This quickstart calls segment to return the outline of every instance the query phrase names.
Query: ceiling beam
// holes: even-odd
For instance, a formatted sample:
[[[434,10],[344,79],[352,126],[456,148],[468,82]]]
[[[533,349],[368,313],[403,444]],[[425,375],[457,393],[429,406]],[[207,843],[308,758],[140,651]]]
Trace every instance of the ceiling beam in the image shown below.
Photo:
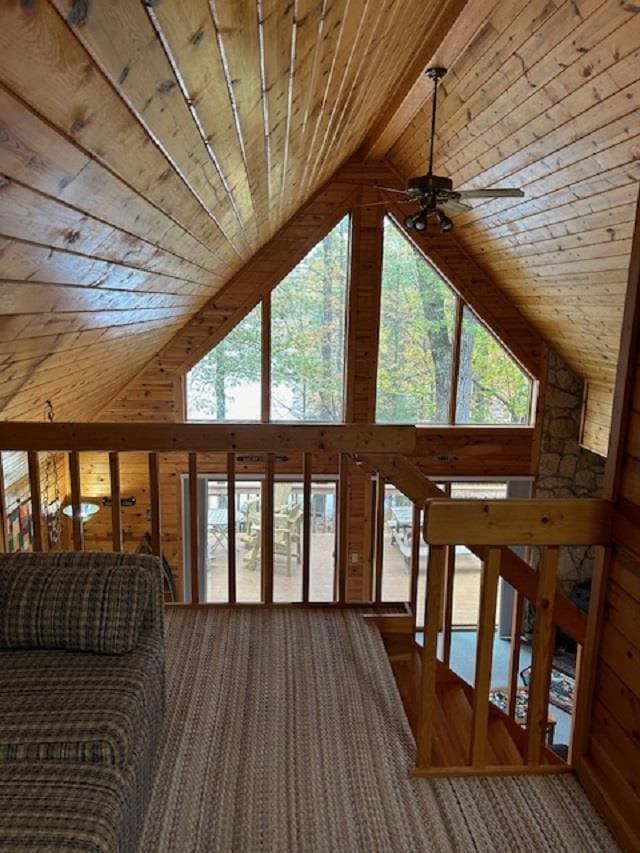
[[[381,160],[393,146],[433,92],[433,83],[424,75],[427,69],[434,66],[451,68],[456,60],[476,37],[497,5],[498,0],[451,0],[442,4],[441,12],[436,19],[422,50],[411,65],[402,83],[398,88],[396,97],[392,99],[386,111],[373,128],[363,147],[364,158],[368,161]]]

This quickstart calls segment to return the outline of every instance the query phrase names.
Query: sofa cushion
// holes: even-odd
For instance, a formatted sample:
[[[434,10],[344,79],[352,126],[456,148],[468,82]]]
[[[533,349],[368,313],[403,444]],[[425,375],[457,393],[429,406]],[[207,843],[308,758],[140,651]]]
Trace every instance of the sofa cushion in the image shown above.
[[[131,651],[137,644],[153,592],[151,571],[152,563],[125,554],[86,554],[5,554],[0,561],[0,649],[61,649],[71,651],[86,651],[107,654],[123,654]]]
[[[123,767],[137,762],[137,756],[153,750],[161,725],[164,706],[164,653],[162,637],[145,636],[131,654],[114,656],[81,654],[60,651],[0,651],[0,761],[9,762],[50,761],[101,764]]]
[[[0,766],[0,853],[33,853],[38,850],[65,853],[129,853],[135,851],[144,817],[145,801],[135,792],[136,780],[131,771],[122,771],[112,767],[64,764],[33,765],[12,763]]]

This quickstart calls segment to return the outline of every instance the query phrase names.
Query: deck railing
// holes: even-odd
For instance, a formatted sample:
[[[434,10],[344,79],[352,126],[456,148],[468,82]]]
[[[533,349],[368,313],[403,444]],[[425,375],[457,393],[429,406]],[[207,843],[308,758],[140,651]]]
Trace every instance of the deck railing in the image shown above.
[[[535,608],[524,756],[525,767],[534,772],[551,767],[543,758],[556,630],[559,626],[582,647],[587,637],[587,617],[578,618],[560,594],[556,594],[558,557],[560,546],[605,545],[610,541],[611,505],[604,501],[587,499],[559,500],[434,500],[426,503],[424,533],[429,550],[417,735],[417,775],[428,775],[433,769],[433,747],[439,664],[449,662],[451,630],[447,567],[452,547],[465,545],[482,560],[482,570],[470,747],[467,766],[479,772],[488,769],[487,750],[492,657],[494,645],[498,580],[503,576],[515,590],[515,599],[508,687],[508,714],[514,718],[520,651],[520,640],[524,602],[529,601]],[[525,565],[508,547],[518,545],[540,547],[539,567],[537,571]],[[577,655],[576,683],[581,684],[586,656]],[[580,728],[580,702],[579,698],[573,732]],[[523,772],[523,767],[500,767],[501,772]],[[444,639],[440,652],[438,640],[441,631]],[[446,769],[438,765],[438,776]]]
[[[302,524],[302,603],[309,602],[312,464],[313,454],[330,454],[338,459],[337,516],[337,599],[345,603],[347,596],[346,522],[346,476],[344,470],[347,454],[367,454],[411,453],[417,444],[415,427],[360,424],[356,425],[266,424],[64,423],[1,422],[0,427],[0,451],[26,451],[32,508],[34,550],[46,548],[44,504],[41,485],[40,452],[67,454],[69,504],[71,508],[72,545],[75,550],[85,550],[84,529],[81,507],[83,495],[81,470],[83,453],[107,453],[109,477],[108,500],[111,516],[111,547],[115,552],[123,549],[121,454],[143,453],[147,456],[148,517],[150,546],[153,553],[162,556],[163,516],[161,509],[161,460],[174,453],[187,458],[188,519],[185,527],[192,605],[200,604],[200,568],[203,558],[203,548],[199,531],[199,460],[204,454],[219,454],[226,460],[228,552],[227,581],[228,603],[237,602],[236,529],[234,490],[236,483],[236,462],[238,455],[258,455],[263,461],[260,535],[262,539],[261,603],[271,604],[274,597],[273,533],[274,529],[274,457],[284,454],[296,454],[301,460],[303,503]]]

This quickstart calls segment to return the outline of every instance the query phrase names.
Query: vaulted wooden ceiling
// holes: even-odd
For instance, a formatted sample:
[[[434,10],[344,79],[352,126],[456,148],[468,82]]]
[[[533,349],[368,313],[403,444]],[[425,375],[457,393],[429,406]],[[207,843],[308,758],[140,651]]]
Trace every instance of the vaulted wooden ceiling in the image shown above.
[[[526,198],[473,203],[473,211],[455,217],[455,236],[575,370],[589,383],[584,439],[589,446],[606,452],[612,396],[640,170],[640,6],[621,0],[532,0],[527,3],[498,3],[478,31],[474,40],[456,59],[443,82],[438,119],[436,170],[462,187],[517,186],[524,189]],[[397,116],[388,159],[405,176],[424,173],[428,145],[429,105],[425,103],[407,126]]]
[[[90,418],[286,220],[364,140],[374,120],[411,70],[417,54],[427,59],[464,3],[459,0],[295,0],[147,0],[13,0],[0,4],[0,174],[0,249],[2,262],[0,304],[0,411],[5,418],[41,418],[45,398],[54,399],[58,418]]]
[[[421,72],[432,62],[447,64],[437,141],[437,168],[461,186],[522,185],[526,199],[474,204],[473,212],[456,217],[456,236],[546,337],[589,382],[591,444],[602,447],[606,436],[639,167],[640,13],[626,0],[530,0],[519,4],[488,0],[266,0],[10,0],[0,5],[0,344],[0,415],[5,418],[41,418],[44,399],[53,398],[59,418],[89,418],[114,396],[337,169],[355,154],[389,160],[403,177],[425,172],[430,85]]]

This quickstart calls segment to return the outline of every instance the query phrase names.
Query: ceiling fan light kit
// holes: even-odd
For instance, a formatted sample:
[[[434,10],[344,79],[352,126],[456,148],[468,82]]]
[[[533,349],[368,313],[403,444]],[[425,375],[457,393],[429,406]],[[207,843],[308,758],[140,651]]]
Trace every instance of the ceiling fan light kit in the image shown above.
[[[438,85],[448,70],[439,66],[426,70],[426,75],[433,83],[432,107],[428,170],[427,174],[409,179],[404,192],[407,196],[405,203],[417,203],[421,206],[419,211],[406,217],[404,223],[406,228],[421,231],[426,231],[429,217],[433,217],[439,226],[441,232],[446,233],[452,230],[453,222],[448,214],[462,213],[472,210],[471,206],[464,202],[469,199],[524,198],[524,192],[516,188],[496,188],[469,190],[455,190],[451,178],[435,175],[433,171]]]

